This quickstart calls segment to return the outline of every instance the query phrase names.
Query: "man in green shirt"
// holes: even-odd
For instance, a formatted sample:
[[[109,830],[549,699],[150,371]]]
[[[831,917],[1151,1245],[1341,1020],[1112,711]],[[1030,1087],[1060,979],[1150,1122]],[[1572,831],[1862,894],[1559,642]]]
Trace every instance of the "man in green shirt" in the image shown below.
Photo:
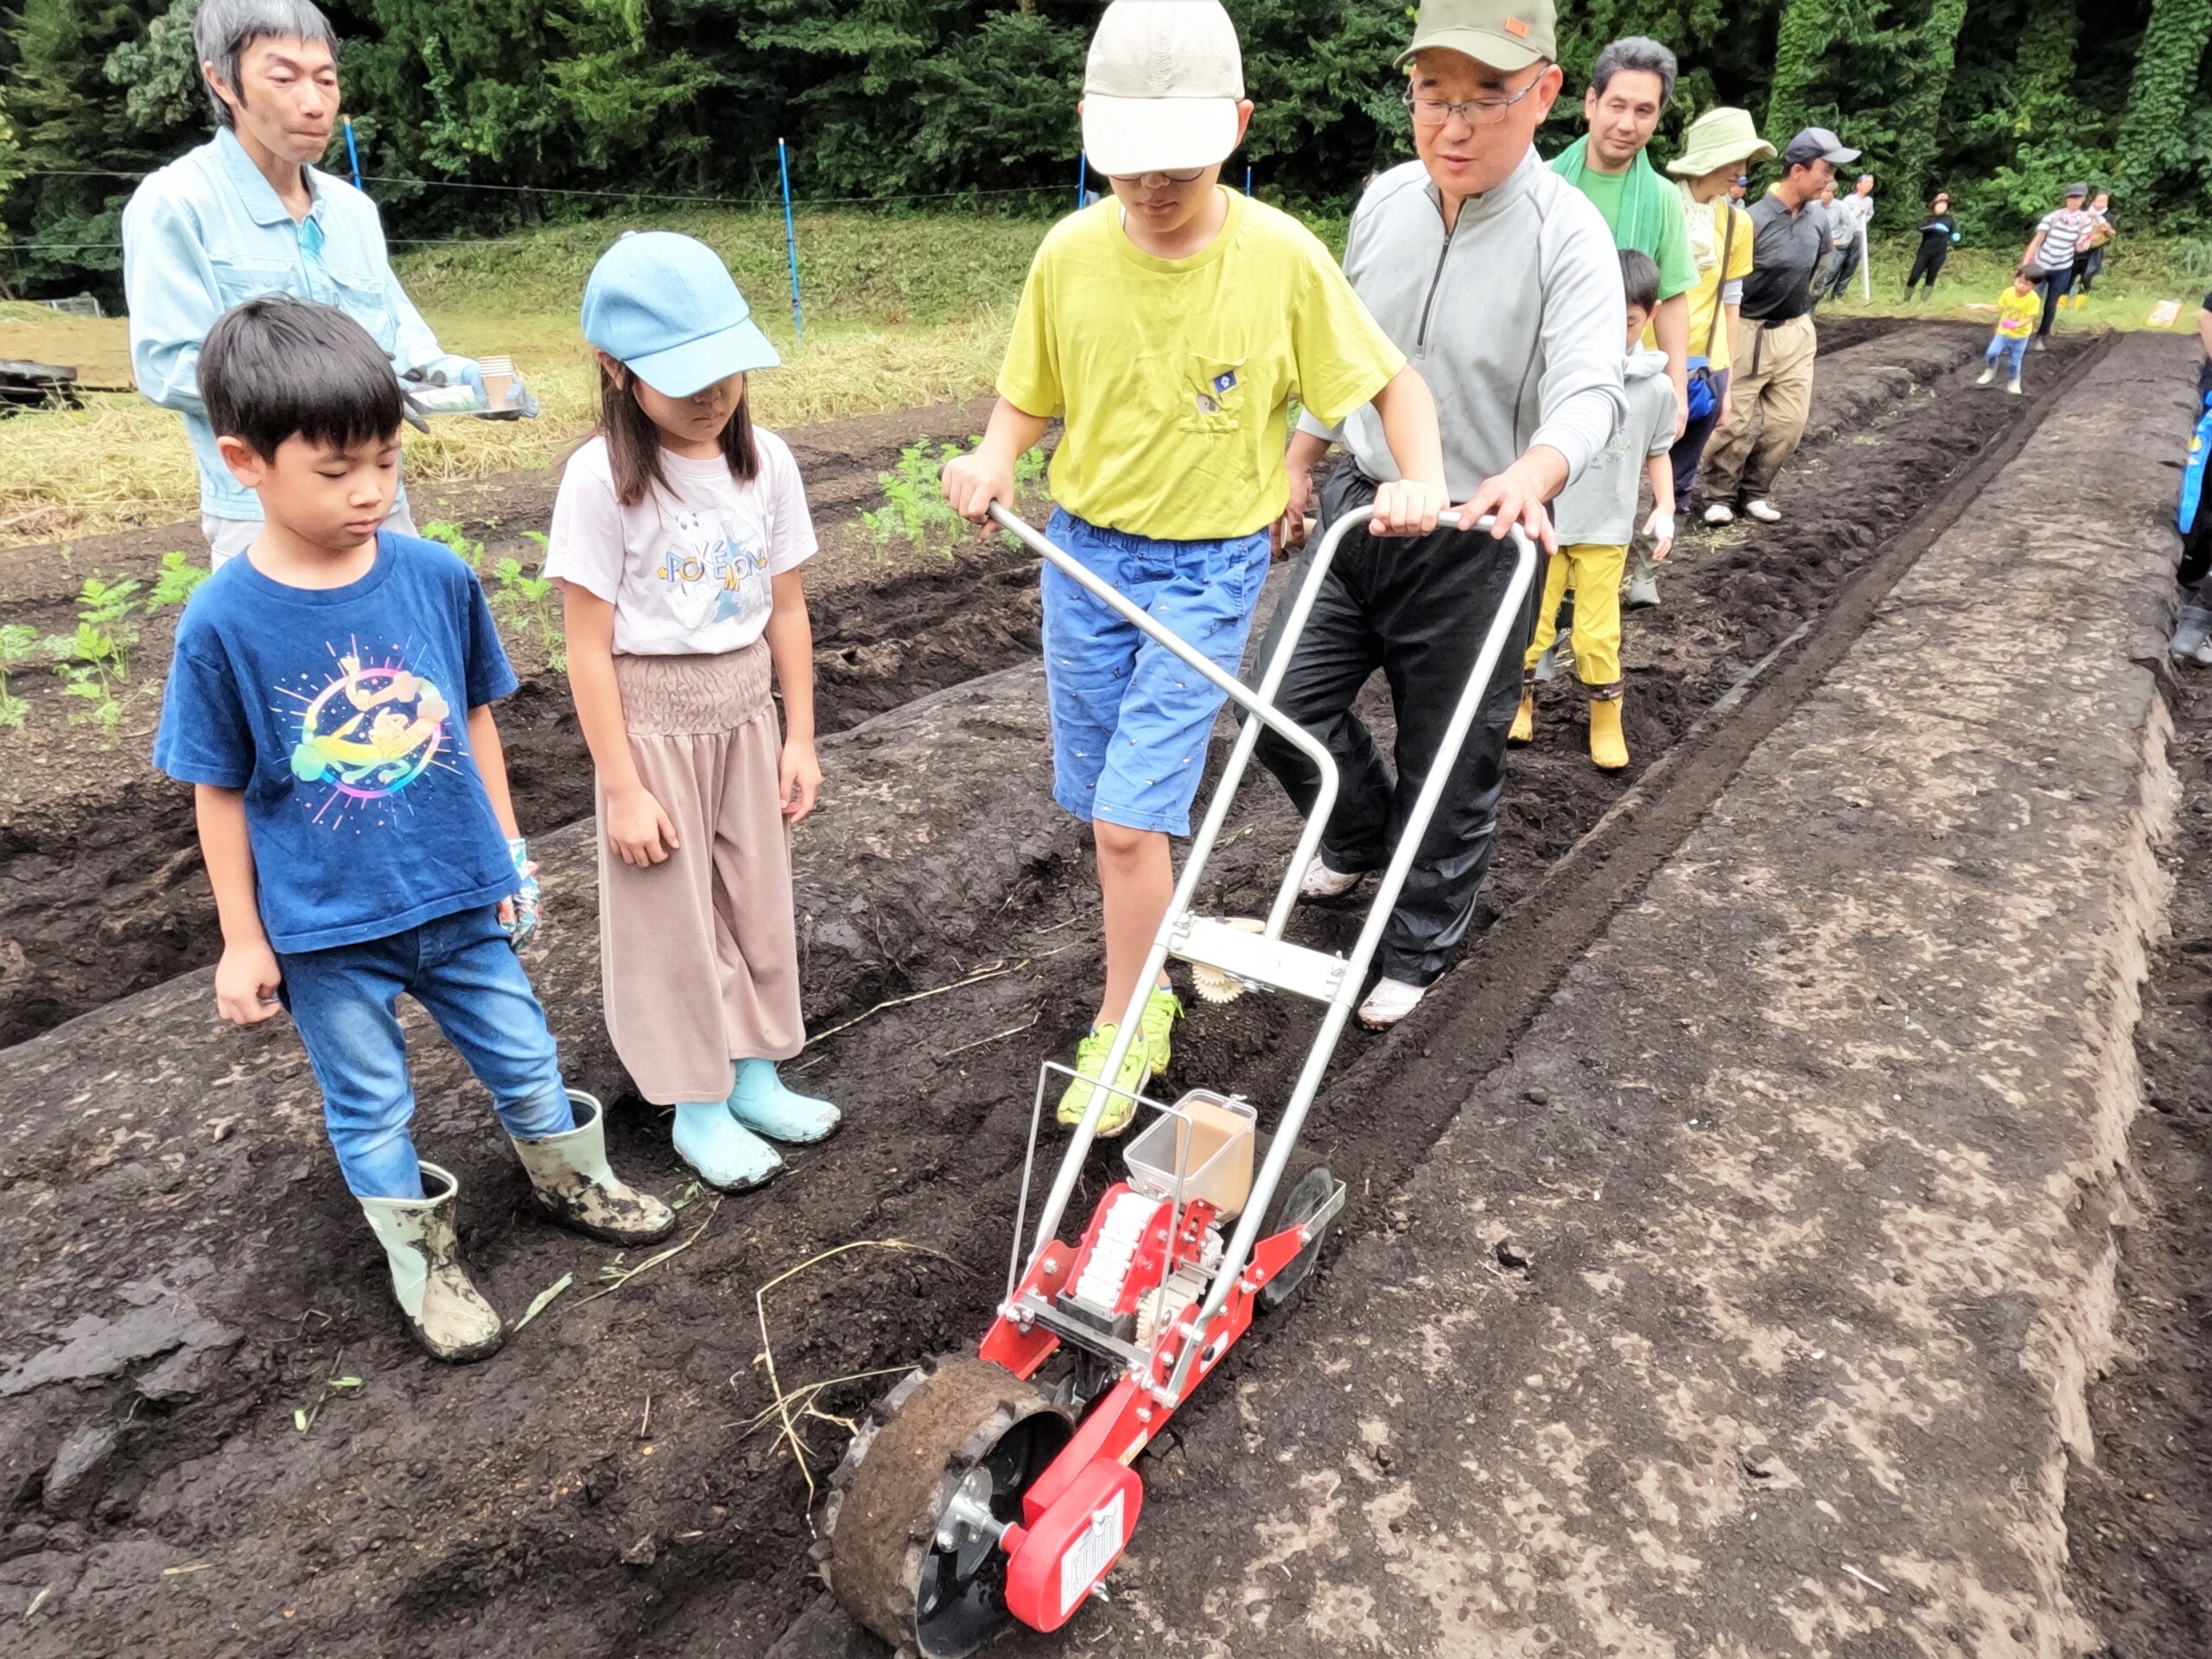
[[[1583,106],[1588,131],[1550,164],[1595,204],[1613,232],[1617,248],[1639,250],[1655,261],[1661,272],[1660,303],[1650,333],[1666,358],[1677,398],[1677,437],[1688,416],[1688,295],[1699,276],[1679,194],[1652,167],[1643,152],[1675,89],[1678,67],[1674,53],[1656,41],[1631,35],[1609,43],[1594,61]]]

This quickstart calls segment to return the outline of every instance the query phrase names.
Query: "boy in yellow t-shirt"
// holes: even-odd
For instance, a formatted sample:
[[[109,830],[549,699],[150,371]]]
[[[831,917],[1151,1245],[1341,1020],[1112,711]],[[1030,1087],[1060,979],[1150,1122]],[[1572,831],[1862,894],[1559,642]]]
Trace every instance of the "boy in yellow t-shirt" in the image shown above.
[[[1218,175],[1249,122],[1236,30],[1217,0],[1113,0],[1093,37],[1080,111],[1088,161],[1111,181],[1113,194],[1056,225],[1041,245],[1022,293],[988,429],[977,449],[944,467],[946,499],[965,517],[982,523],[994,502],[1014,504],[1014,465],[1058,414],[1065,425],[1050,472],[1052,540],[1231,675],[1237,671],[1271,555],[1271,530],[1287,509],[1286,408],[1293,397],[1332,423],[1372,401],[1405,481],[1383,486],[1376,500],[1376,534],[1428,534],[1446,499],[1438,418],[1427,389],[1369,315],[1323,245],[1288,215],[1221,188]],[[1057,802],[1093,825],[1103,908],[1106,969],[1103,995],[1058,1115],[1071,1124],[1085,1114],[1173,891],[1169,836],[1185,834],[1222,694],[1049,566],[1043,574],[1045,659],[1051,706]],[[1112,1083],[1132,1091],[1166,1067],[1179,1004],[1162,976]],[[1116,1093],[1103,1107],[1099,1132],[1118,1135],[1132,1116],[1132,1102]]]
[[[1995,378],[2000,354],[2008,361],[2007,392],[2021,395],[2023,357],[2040,317],[2041,296],[2037,283],[2041,272],[2024,265],[1997,300],[1998,323],[1986,353],[1986,365],[1976,384],[1986,385]]]

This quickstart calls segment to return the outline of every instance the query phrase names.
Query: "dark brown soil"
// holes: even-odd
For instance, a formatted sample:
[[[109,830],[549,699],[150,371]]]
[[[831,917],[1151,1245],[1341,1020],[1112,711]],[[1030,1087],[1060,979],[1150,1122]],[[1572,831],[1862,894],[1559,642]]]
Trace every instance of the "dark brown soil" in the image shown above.
[[[140,620],[118,732],[109,740],[69,718],[78,709],[44,669],[16,674],[13,689],[33,705],[23,729],[0,732],[0,1048],[214,959],[219,944],[194,837],[190,791],[153,772],[147,760],[176,613],[170,609]],[[817,646],[817,728],[825,735],[920,695],[1034,654],[1038,603],[1029,563],[994,545],[963,544],[956,554],[878,548],[856,516],[880,499],[876,476],[917,434],[966,432],[977,411],[957,405],[843,423],[787,434],[804,466],[823,550],[810,570]],[[543,636],[511,618],[504,631],[523,685],[500,711],[518,818],[526,835],[573,822],[591,811],[591,769],[563,676],[548,667]],[[0,550],[0,624],[27,623],[45,636],[74,628],[70,597],[86,575],[150,579],[164,550],[182,546],[204,559],[194,526],[175,525],[99,538],[70,550],[45,547]],[[549,522],[555,479],[530,473],[418,499],[418,523],[451,518],[496,556],[535,555],[521,532]]]
[[[1059,842],[1039,846],[960,967],[1003,971],[882,1012],[821,1043],[788,1073],[847,1108],[846,1130],[764,1192],[686,1211],[687,1254],[605,1300],[559,1305],[486,1365],[455,1374],[419,1357],[397,1330],[370,1244],[319,1141],[310,1079],[289,1059],[279,1121],[241,1122],[212,1096],[203,1133],[245,1139],[251,1181],[204,1192],[187,1141],[86,1129],[0,1174],[54,1244],[23,1266],[33,1327],[5,1338],[12,1358],[54,1340],[90,1299],[111,1303],[137,1262],[174,1260],[188,1230],[211,1254],[186,1292],[237,1332],[195,1377],[158,1388],[141,1376],[35,1389],[9,1410],[3,1615],[54,1592],[25,1632],[33,1654],[356,1653],[760,1656],[807,1599],[808,1484],[774,1432],[744,1432],[771,1400],[760,1369],[755,1291],[823,1251],[867,1242],[796,1274],[764,1302],[784,1386],[896,1369],[976,1338],[1000,1291],[1039,1056],[1066,1052],[1093,1010],[1096,941],[1086,876]],[[1630,621],[1631,773],[1606,778],[1590,768],[1570,688],[1547,695],[1537,746],[1516,757],[1484,920],[1524,895],[1720,693],[1845,584],[1974,454],[2024,414],[2018,401],[1973,395],[1956,374],[1869,431],[1813,449],[1779,491],[1788,524],[1684,549],[1662,609]],[[510,1313],[569,1270],[581,1298],[603,1255],[523,1217],[521,1184],[437,1049],[423,1049],[423,1125],[456,1159],[473,1198],[465,1236],[479,1279]],[[1323,1098],[1311,1128],[1352,1182],[1351,1227],[1363,1226],[1465,1093],[1461,1076],[1395,1085],[1387,1040],[1354,1035],[1338,1058],[1363,1084]],[[1311,1027],[1278,1002],[1254,998],[1193,1016],[1179,1034],[1176,1077],[1281,1100]],[[1249,914],[1290,845],[1287,816],[1264,778],[1242,803],[1211,880],[1218,909]],[[665,1189],[675,1175],[661,1119],[631,1100],[610,1112],[616,1163]],[[907,980],[809,1011],[817,1032],[867,1012],[866,997],[923,996],[962,976],[918,943]],[[124,1156],[144,1178],[128,1211],[73,1216],[81,1172]],[[97,1471],[56,1497],[45,1473],[67,1435],[105,1426],[118,1437]],[[300,1435],[289,1421],[334,1372],[368,1380]],[[1344,944],[1357,911],[1307,909],[1297,925],[1309,943]],[[224,1270],[226,1237],[245,1241],[262,1267],[245,1302]],[[885,1386],[873,1376],[826,1389],[814,1403],[842,1418]],[[801,1418],[818,1479],[842,1443],[834,1420]],[[71,1110],[98,1108],[98,1055],[73,1058]],[[67,1032],[31,1051],[62,1057]]]
[[[2212,1650],[2212,687],[2197,670],[2170,690],[2177,728],[2171,753],[2183,791],[2179,831],[2168,863],[2176,879],[2171,936],[2153,957],[2137,1046],[2148,1104],[2130,1135],[2137,1216],[2122,1237],[2116,1288],[2119,1356],[2111,1372],[2088,1393],[2097,1462],[2069,1470],[2067,1512],[2074,1593],[2107,1639],[2105,1659],[2196,1659]]]

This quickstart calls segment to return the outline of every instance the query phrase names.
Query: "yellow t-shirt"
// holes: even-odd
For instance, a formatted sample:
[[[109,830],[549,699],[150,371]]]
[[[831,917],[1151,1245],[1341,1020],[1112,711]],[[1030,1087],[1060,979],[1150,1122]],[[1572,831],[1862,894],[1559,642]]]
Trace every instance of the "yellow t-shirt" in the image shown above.
[[[1697,283],[1688,291],[1688,350],[1691,355],[1707,355],[1709,368],[1716,372],[1732,366],[1732,335],[1724,311],[1716,329],[1713,321],[1724,283],[1741,280],[1752,270],[1755,232],[1746,211],[1730,207],[1724,194],[1709,205],[1713,215],[1712,235],[1716,264],[1700,270]],[[1732,245],[1728,242],[1726,212],[1733,212],[1736,220]],[[1720,251],[1727,246],[1726,270],[1721,269]],[[1712,348],[1708,354],[1706,345],[1708,329],[1712,330]]]
[[[1070,513],[1101,526],[1165,540],[1221,539],[1249,534],[1270,524],[1286,508],[1286,404],[1294,396],[1331,425],[1368,402],[1405,365],[1406,359],[1368,313],[1325,246],[1291,215],[1230,192],[1228,217],[1217,238],[1197,256],[1173,261],[1147,255],[1130,242],[1112,196],[1056,224],[1040,246],[1023,289],[997,391],[1028,414],[1065,418],[1048,478],[1054,499]]]
[[[2040,291],[2032,289],[2024,295],[2018,293],[2012,284],[2008,283],[1997,301],[1998,320],[1996,333],[2005,339],[2026,338],[2031,333],[2040,316],[2042,300]]]

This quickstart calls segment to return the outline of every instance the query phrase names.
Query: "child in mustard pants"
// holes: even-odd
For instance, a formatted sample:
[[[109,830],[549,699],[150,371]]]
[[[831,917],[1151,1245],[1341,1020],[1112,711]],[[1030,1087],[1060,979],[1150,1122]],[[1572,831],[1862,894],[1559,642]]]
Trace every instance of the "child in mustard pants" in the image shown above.
[[[1535,664],[1554,641],[1559,606],[1570,586],[1576,596],[1571,637],[1576,671],[1590,696],[1589,742],[1592,762],[1603,770],[1620,770],[1630,762],[1622,725],[1621,616],[1620,590],[1636,527],[1640,465],[1650,481],[1656,507],[1642,530],[1654,539],[1653,561],[1663,561],[1672,548],[1675,505],[1669,453],[1675,442],[1676,400],[1663,353],[1641,348],[1639,341],[1657,303],[1659,270],[1648,256],[1631,249],[1620,253],[1625,292],[1627,356],[1624,369],[1630,414],[1619,432],[1553,504],[1560,550],[1550,558],[1535,635],[1525,656],[1523,694],[1508,741],[1523,747],[1533,739]]]

